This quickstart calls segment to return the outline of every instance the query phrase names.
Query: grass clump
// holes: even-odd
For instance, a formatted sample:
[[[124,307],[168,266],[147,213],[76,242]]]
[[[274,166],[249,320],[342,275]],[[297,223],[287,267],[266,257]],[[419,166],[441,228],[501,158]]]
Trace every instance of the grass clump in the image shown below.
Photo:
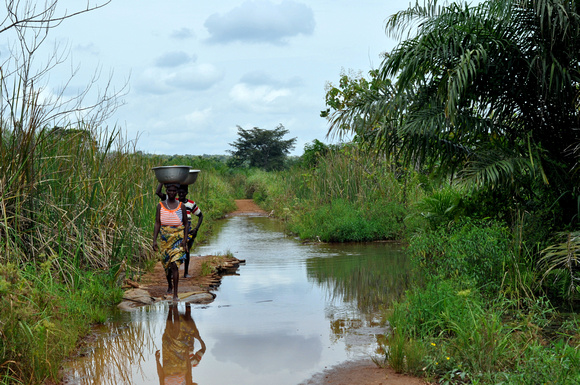
[[[79,338],[87,333],[90,325],[97,322],[104,322],[108,316],[109,307],[119,302],[123,291],[111,284],[111,277],[104,273],[74,271],[75,281],[72,285],[62,283],[58,271],[48,260],[38,268],[29,265],[24,271],[12,263],[0,266],[0,310],[0,322],[2,329],[0,336],[0,353],[2,360],[0,371],[3,378],[15,383],[41,383],[45,378],[58,378],[59,363],[71,354]]]
[[[381,239],[400,239],[404,228],[403,221],[406,212],[401,205],[392,202],[382,204],[377,201],[362,205],[341,199],[337,199],[329,204],[295,213],[293,219],[288,228],[304,239],[316,239],[326,242],[347,242],[351,241],[360,242]]]

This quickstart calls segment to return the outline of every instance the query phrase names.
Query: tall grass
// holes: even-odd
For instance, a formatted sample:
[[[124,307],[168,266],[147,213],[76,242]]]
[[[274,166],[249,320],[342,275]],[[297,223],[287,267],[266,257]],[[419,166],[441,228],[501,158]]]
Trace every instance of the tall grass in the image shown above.
[[[140,249],[144,243],[144,235],[139,229],[146,217],[141,207],[144,203],[144,183],[150,175],[151,159],[134,155],[130,143],[125,141],[119,130],[96,132],[91,126],[67,129],[44,129],[15,132],[2,127],[0,134],[2,149],[0,157],[0,168],[2,172],[0,179],[0,211],[2,215],[0,247],[0,261],[19,263],[41,261],[54,254],[78,267],[107,268],[128,256],[141,255]],[[67,278],[67,269],[62,269],[63,278]]]
[[[517,245],[512,242],[512,236],[506,227],[490,219],[480,220],[465,218],[454,220],[448,217],[449,224],[433,229],[431,221],[426,231],[416,234],[410,241],[409,253],[422,280],[408,291],[404,300],[394,306],[388,317],[394,331],[390,341],[394,345],[384,357],[398,371],[422,375],[439,383],[519,384],[530,383],[551,383],[574,384],[580,379],[578,340],[578,332],[574,322],[568,321],[559,326],[555,321],[556,311],[546,297],[522,296],[531,293],[538,295],[540,273],[533,274],[517,255]],[[412,351],[419,345],[423,356],[419,360]],[[519,287],[525,282],[531,282],[524,292]]]
[[[92,322],[103,322],[107,316],[106,308],[120,299],[116,284],[122,269],[127,267],[129,275],[138,272],[145,261],[151,258],[150,244],[157,198],[154,194],[157,183],[151,171],[152,167],[164,164],[167,159],[134,153],[134,143],[127,140],[119,129],[107,130],[83,124],[61,128],[38,127],[33,121],[15,126],[1,120],[0,125],[0,290],[0,378],[7,382],[39,383],[48,377],[56,378],[60,361],[70,353],[78,339]],[[200,236],[201,241],[211,226],[211,220],[232,209],[233,201],[227,182],[216,173],[205,169],[192,191],[205,213],[205,231]]]
[[[106,307],[114,303],[119,294],[113,285],[119,266],[135,266],[150,257],[149,244],[152,203],[147,195],[147,185],[154,159],[135,154],[131,143],[124,138],[120,130],[99,130],[81,123],[75,127],[59,128],[36,127],[33,122],[14,127],[3,121],[0,128],[0,264],[3,268],[0,277],[1,298],[0,375],[28,383],[41,382],[44,378],[56,376],[60,360],[67,355],[91,322],[102,322],[106,317]]]
[[[409,208],[425,193],[419,175],[413,172],[398,169],[383,158],[370,156],[353,146],[346,146],[328,152],[312,168],[294,167],[289,170],[277,173],[253,172],[246,180],[248,188],[256,202],[288,223],[288,229],[303,238],[334,242],[402,239],[412,229],[416,227],[416,219],[409,215]]]

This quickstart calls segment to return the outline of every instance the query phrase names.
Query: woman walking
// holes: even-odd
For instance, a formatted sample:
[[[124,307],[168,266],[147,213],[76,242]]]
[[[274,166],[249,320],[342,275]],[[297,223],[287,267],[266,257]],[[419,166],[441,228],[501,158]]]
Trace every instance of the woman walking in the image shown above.
[[[168,293],[173,292],[173,301],[179,301],[178,297],[179,267],[186,257],[188,245],[187,241],[189,229],[189,225],[184,205],[176,199],[177,193],[179,186],[178,184],[165,184],[166,194],[166,200],[159,203],[156,212],[156,217],[153,236],[153,250],[158,251],[157,239],[160,234],[160,249],[162,253],[162,261],[166,274],[168,285]]]

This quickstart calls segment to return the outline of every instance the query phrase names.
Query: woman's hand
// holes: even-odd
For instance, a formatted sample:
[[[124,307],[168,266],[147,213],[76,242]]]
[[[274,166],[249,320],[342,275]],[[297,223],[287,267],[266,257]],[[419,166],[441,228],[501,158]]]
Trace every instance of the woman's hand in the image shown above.
[[[158,247],[157,242],[158,241],[154,240],[152,246],[153,250],[156,252],[158,251]]]
[[[185,252],[189,251],[188,250],[188,245],[187,240],[188,239],[184,238],[181,243],[182,246]]]

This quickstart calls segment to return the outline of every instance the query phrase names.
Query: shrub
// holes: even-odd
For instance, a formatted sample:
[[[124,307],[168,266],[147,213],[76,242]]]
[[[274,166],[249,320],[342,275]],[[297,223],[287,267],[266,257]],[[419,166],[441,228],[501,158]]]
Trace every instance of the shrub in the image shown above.
[[[297,233],[301,238],[312,239],[318,239],[325,242],[347,242],[352,241],[356,242],[369,241],[380,239],[397,239],[403,231],[403,219],[405,215],[405,211],[401,205],[391,202],[381,203],[377,201],[362,205],[337,198],[332,203],[296,211],[289,226],[291,230]]]
[[[472,283],[485,293],[490,294],[496,293],[500,290],[506,265],[514,260],[511,244],[510,235],[502,225],[491,221],[481,221],[464,218],[449,229],[439,228],[436,232],[421,233],[412,239],[410,247],[410,252],[417,265],[424,269],[429,277],[440,279],[461,279]]]

